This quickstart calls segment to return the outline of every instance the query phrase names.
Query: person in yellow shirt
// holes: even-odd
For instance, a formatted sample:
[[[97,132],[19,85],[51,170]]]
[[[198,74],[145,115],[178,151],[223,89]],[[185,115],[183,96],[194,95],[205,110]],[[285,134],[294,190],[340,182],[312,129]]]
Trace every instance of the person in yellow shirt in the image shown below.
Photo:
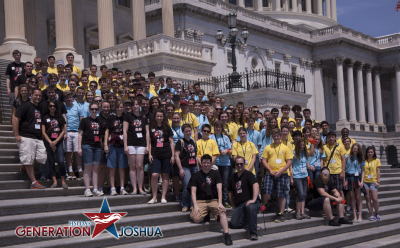
[[[215,164],[217,158],[220,154],[218,147],[218,146],[215,140],[209,138],[209,137],[211,130],[211,126],[208,124],[204,124],[201,129],[202,133],[202,139],[201,139],[196,142],[197,148],[197,159],[199,164],[201,164],[201,157],[206,154],[210,155],[212,158],[212,169],[217,170],[218,170],[218,168]]]
[[[153,72],[149,72],[148,74],[148,78],[150,85],[151,90],[154,86],[155,73]]]
[[[154,86],[150,86],[149,92],[153,94],[154,96],[158,97],[158,93],[161,88],[160,87],[160,83],[159,81],[155,81],[153,85]]]
[[[226,134],[228,136],[232,143],[236,142],[237,136],[237,132],[234,131],[237,129],[237,128],[236,124],[234,124],[234,123],[230,126],[228,122],[229,117],[227,111],[221,112],[218,118],[221,123]],[[233,125],[235,125],[236,127],[233,127]]]
[[[286,146],[281,143],[281,132],[277,127],[271,131],[272,135],[273,143],[267,146],[264,150],[262,154],[262,162],[266,172],[264,179],[264,188],[263,201],[264,205],[266,205],[271,196],[272,192],[276,189],[279,205],[279,212],[275,221],[275,222],[279,223],[284,221],[285,196],[286,198],[285,190],[287,187],[289,177],[287,173],[292,163],[293,156],[293,152]]]
[[[305,141],[306,146],[308,146],[309,147],[311,143],[310,143],[309,139],[311,135],[311,130],[309,128],[305,127],[306,128],[303,128],[302,132],[303,136],[303,140]]]
[[[190,113],[189,112],[188,102],[185,100],[181,100],[180,103],[180,107],[181,111],[180,116],[181,114],[181,121],[180,125],[182,126],[184,124],[189,124],[192,128],[193,135],[192,137],[196,142],[198,139],[198,134],[197,127],[200,126],[200,125],[197,118],[194,114]],[[210,132],[211,130],[211,125],[210,127]]]
[[[345,171],[346,161],[345,156],[346,152],[344,147],[336,143],[336,132],[330,131],[327,136],[327,142],[323,148],[326,156],[323,160],[325,165],[329,168],[330,172],[330,179],[333,183],[335,187],[339,192],[342,198],[344,199],[343,186],[344,181],[345,177]]]
[[[244,127],[245,127],[246,122],[244,117],[243,112],[241,112],[239,108],[234,108],[232,112],[231,121],[232,122],[236,124],[237,128]]]
[[[282,136],[281,139],[281,143],[288,147],[292,152],[295,150],[295,147],[293,143],[292,144],[293,139],[292,141],[288,140],[289,130],[290,129],[286,126],[282,126],[281,129]]]
[[[248,128],[247,121],[247,120],[250,116],[250,109],[248,108],[244,108],[243,110],[243,114],[245,121],[246,119],[245,128]],[[253,126],[254,129],[258,131],[260,131],[259,125],[256,121]],[[255,114],[253,117],[255,118]]]
[[[338,141],[336,141],[339,145],[343,145],[343,140],[344,138],[348,138],[350,139],[351,143],[350,146],[352,146],[357,142],[353,139],[349,138],[349,131],[347,128],[343,128],[341,131],[341,133],[342,137],[336,140]]]
[[[284,117],[288,118],[288,122],[292,121],[296,121],[293,118],[289,117],[290,111],[290,106],[288,105],[284,105],[281,107],[282,117],[278,118],[277,119],[279,129],[281,126],[281,118]]]
[[[88,82],[88,78],[85,74],[85,76],[83,76],[80,78],[81,84],[80,88],[82,88],[85,90],[85,94],[86,92],[89,88],[88,84],[89,80]]]
[[[240,141],[235,143],[232,147],[232,151],[233,159],[235,160],[237,156],[241,156],[241,157],[245,158],[245,169],[251,172],[256,176],[254,164],[256,160],[256,156],[258,153],[257,149],[253,142],[248,141],[247,138],[247,132],[246,128],[242,127],[239,130]],[[237,170],[234,171],[237,172]]]
[[[301,114],[298,114],[295,118],[295,125],[294,130],[295,130],[302,132],[303,130],[303,126],[302,128],[301,123],[303,118]]]
[[[71,89],[69,88],[67,82],[66,84],[67,77],[65,72],[61,72],[59,75],[59,83],[57,84],[57,88],[64,92],[64,91],[69,90]]]
[[[44,84],[44,79],[45,79],[42,73],[43,72],[38,72],[37,76],[36,74],[38,81],[38,88],[43,91],[43,90],[47,88],[47,86],[48,85]]]
[[[78,67],[73,64],[74,62],[74,55],[72,53],[68,53],[66,56],[66,57],[68,64],[72,65],[73,67],[72,73],[76,75],[80,78],[82,75],[81,71]]]
[[[346,153],[345,154],[345,159],[348,159],[350,156],[351,150],[351,146],[352,148],[350,138],[347,137],[343,139],[343,143],[344,141],[343,145],[345,149]]]
[[[41,58],[39,57],[35,57],[34,59],[34,63],[35,67],[32,71],[32,73],[36,75],[40,72],[41,72],[40,61],[41,63]]]
[[[370,221],[376,220],[379,221],[380,219],[379,209],[378,194],[378,188],[380,184],[380,171],[381,163],[376,154],[374,147],[371,146],[366,149],[365,156],[365,166],[364,187],[366,190],[367,194],[365,195],[366,199],[367,207],[369,211],[370,215]],[[373,214],[373,207],[375,210],[375,217]],[[373,204],[374,205],[370,204],[372,199]]]
[[[91,76],[90,74],[89,79],[90,83],[92,81],[97,81],[95,82],[99,83],[99,79],[101,78],[96,76],[97,72],[97,66],[95,65],[90,65],[90,70]]]
[[[47,70],[48,73],[56,73],[54,74],[58,75],[58,71],[57,66],[55,66],[56,61],[54,56],[50,55],[47,60],[48,60],[49,66]]]

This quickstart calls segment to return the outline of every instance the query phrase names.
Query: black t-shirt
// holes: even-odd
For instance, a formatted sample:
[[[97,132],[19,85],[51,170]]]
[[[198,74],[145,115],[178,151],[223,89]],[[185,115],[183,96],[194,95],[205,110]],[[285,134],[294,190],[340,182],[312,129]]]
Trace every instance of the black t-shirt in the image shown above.
[[[15,82],[15,87],[18,87],[23,84],[28,84],[29,79],[33,76],[35,76],[34,74],[28,75],[24,73],[17,77],[17,78]]]
[[[115,115],[111,115],[107,118],[106,125],[106,129],[109,129],[109,142],[108,144],[112,145],[115,147],[123,147],[123,137],[122,139],[123,131],[123,124],[124,116],[118,117]]]
[[[66,123],[64,118],[62,117],[60,118],[60,122],[56,119],[55,118],[55,117],[48,114],[44,114],[42,118],[42,122],[41,124],[45,126],[47,136],[49,137],[51,141],[53,141],[57,139],[62,131]],[[61,138],[59,142],[61,142],[64,140],[62,139]]]
[[[169,138],[173,137],[173,133],[171,129],[169,128],[165,131],[160,127],[158,127],[155,129],[150,128],[151,150],[151,155],[155,158],[167,158],[172,157],[172,152],[171,150]]]
[[[329,181],[328,185],[324,185],[321,177],[317,177],[313,182],[313,198],[315,199],[321,197],[317,190],[319,188],[323,188],[326,193],[331,194],[330,192],[335,189],[334,185],[332,181],[333,180],[329,180]]]
[[[31,101],[30,97],[29,99],[28,97],[26,101],[21,100],[21,102],[17,97],[13,103],[13,107],[17,108],[16,109],[17,112],[19,108],[19,107],[24,104]]]
[[[61,102],[64,102],[63,95],[63,91],[61,91],[61,90],[57,88],[55,92],[55,99]],[[42,102],[48,100],[47,93],[47,89],[44,89],[42,92]]]
[[[132,113],[131,113],[124,115],[124,121],[128,123],[129,124],[127,134],[127,145],[130,146],[135,146],[146,147],[147,143],[146,142],[146,125],[148,125],[147,118],[146,118],[142,115],[137,116]]]
[[[22,62],[18,64],[15,62],[11,62],[13,63],[8,64],[5,75],[9,75],[10,77],[10,88],[11,92],[14,92],[15,87],[15,83],[19,75],[22,75],[20,74],[24,73],[24,69],[25,63],[22,63]]]
[[[106,127],[107,119],[109,118],[105,118],[102,114],[101,112],[100,112],[98,117],[96,118],[98,119],[100,124],[101,124],[100,131],[100,136],[102,140],[103,141],[104,141],[104,137],[107,126]]]
[[[196,195],[196,199],[199,200],[203,200],[218,199],[217,183],[221,183],[222,185],[222,180],[219,172],[215,170],[210,170],[209,174],[205,174],[202,170],[197,172],[192,177],[192,181],[191,186],[195,186],[197,188]],[[206,187],[205,185],[206,183],[210,185],[211,185],[212,197],[207,197],[206,191]],[[202,180],[200,174],[205,180],[205,182]]]
[[[67,114],[67,111],[65,106],[64,103],[61,102],[57,100],[54,100],[53,103],[57,104],[58,110],[61,114]],[[42,115],[47,109],[48,103],[50,101],[43,101],[40,103],[40,107],[44,110],[43,111]]]
[[[31,102],[27,102],[19,107],[18,112],[17,110],[16,117],[17,117],[21,119],[19,123],[19,135],[23,137],[42,140],[41,129],[41,122],[42,110],[40,106],[36,106]]]
[[[150,124],[153,118],[153,114],[150,112],[148,112],[148,113],[144,115],[142,114],[146,119],[147,117],[147,123]]]
[[[175,147],[175,151],[180,151],[180,155],[179,156],[181,163],[182,167],[190,168],[191,167],[196,167],[196,161],[197,147],[194,140],[190,139],[188,142],[185,138],[178,140]],[[181,140],[185,141],[182,149],[182,142]]]
[[[101,147],[100,139],[100,135],[101,125],[99,122],[98,118],[93,119],[89,116],[90,117],[83,118],[80,123],[79,128],[80,131],[81,129],[84,133],[83,132],[82,143],[80,144],[84,144],[99,148]]]
[[[258,182],[257,181],[253,173],[249,171],[245,170],[239,178],[238,173],[234,173],[229,179],[227,187],[228,191],[229,191],[233,192],[234,200],[235,205],[238,206],[241,204],[250,200],[252,200],[253,196],[253,185]]]

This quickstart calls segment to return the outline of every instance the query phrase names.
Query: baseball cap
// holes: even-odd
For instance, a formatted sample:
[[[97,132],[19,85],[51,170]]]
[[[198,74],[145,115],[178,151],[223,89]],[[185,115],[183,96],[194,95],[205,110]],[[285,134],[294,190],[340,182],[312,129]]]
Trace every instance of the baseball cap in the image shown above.
[[[58,60],[56,63],[57,67],[59,65],[63,65],[64,67],[65,64],[63,60]]]
[[[186,100],[181,100],[180,103],[180,105],[184,104],[188,105],[188,101]]]

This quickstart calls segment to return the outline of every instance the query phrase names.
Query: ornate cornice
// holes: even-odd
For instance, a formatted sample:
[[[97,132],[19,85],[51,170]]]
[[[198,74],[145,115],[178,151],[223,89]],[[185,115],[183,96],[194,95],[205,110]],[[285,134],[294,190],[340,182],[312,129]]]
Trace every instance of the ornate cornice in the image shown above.
[[[323,62],[322,60],[316,60],[313,62],[313,66],[316,68],[318,68],[322,66]]]
[[[301,67],[305,67],[307,62],[307,59],[303,58],[300,58],[299,61],[300,61],[300,65]]]
[[[311,69],[312,67],[313,62],[311,60],[307,60],[306,63],[306,67],[307,69]]]
[[[381,74],[382,68],[382,66],[375,66],[373,69],[374,74],[377,75]]]

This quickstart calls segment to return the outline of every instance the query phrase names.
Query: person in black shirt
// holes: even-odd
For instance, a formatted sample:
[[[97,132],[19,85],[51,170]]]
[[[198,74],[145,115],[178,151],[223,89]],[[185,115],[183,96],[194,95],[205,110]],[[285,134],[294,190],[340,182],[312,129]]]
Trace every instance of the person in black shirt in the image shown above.
[[[42,101],[40,104],[40,105],[44,112],[46,111],[48,106],[48,102],[52,102],[56,104],[59,112],[63,117],[66,120],[64,121],[68,120],[66,118],[67,111],[65,105],[61,102],[57,100],[56,99],[56,92],[57,88],[53,86],[50,86],[46,88],[47,97],[47,101]]]
[[[9,103],[12,107],[14,101],[15,101],[18,92],[14,94],[15,88],[15,80],[16,82],[18,76],[22,74],[25,64],[21,62],[21,55],[20,51],[16,50],[14,50],[12,54],[14,58],[14,62],[11,63],[7,66],[5,75],[7,76],[6,83],[7,89],[7,93],[10,97],[9,99]]]
[[[62,187],[68,190],[68,186],[65,181],[66,170],[64,160],[64,156],[63,141],[67,126],[66,125],[66,121],[64,117],[61,113],[57,103],[49,101],[44,112],[41,123],[42,125],[42,135],[44,139],[44,144],[46,148],[48,156],[46,166],[50,167],[50,175],[53,180],[53,184],[50,188],[56,188],[57,186],[56,174],[55,165],[55,161],[54,157],[57,156],[57,162],[62,183]]]
[[[225,209],[222,203],[222,180],[219,172],[215,170],[211,170],[212,158],[210,155],[206,154],[201,157],[201,170],[195,173],[192,177],[190,185],[191,189],[191,194],[194,208],[189,217],[196,223],[202,222],[209,211],[213,214],[216,220],[220,222],[224,233],[225,245],[232,245],[232,241],[230,235],[229,236],[228,222]]]
[[[20,85],[19,89],[19,93],[16,100],[14,101],[12,111],[12,116],[13,122],[16,117],[16,113],[21,105],[25,103],[30,102],[29,93],[29,88],[27,84],[22,84],[24,85]],[[15,130],[12,131],[15,133]]]
[[[257,214],[260,208],[259,200],[257,200],[259,192],[259,186],[256,179],[253,174],[249,171],[245,169],[245,160],[242,156],[235,157],[235,165],[237,172],[232,175],[228,182],[228,191],[229,197],[233,211],[231,221],[232,228],[242,228],[247,225],[249,226],[251,240],[257,240]]]
[[[104,139],[106,128],[106,126],[107,120],[110,115],[110,103],[107,101],[101,102],[101,104],[97,101],[101,110],[97,118],[98,118],[100,124],[100,138],[103,143],[104,143]],[[99,168],[98,173],[98,188],[101,193],[101,195],[104,195],[102,187],[103,187],[105,181],[106,175],[107,161],[107,157],[103,149],[102,151]]]
[[[105,135],[104,136],[104,152],[108,154],[107,159],[107,166],[109,169],[110,187],[111,185],[110,195],[118,195],[115,186],[115,172],[118,164],[118,168],[120,183],[120,195],[126,195],[128,194],[124,188],[125,170],[128,166],[128,161],[127,156],[124,152],[123,131],[123,125],[125,116],[124,113],[124,107],[123,103],[119,101],[116,106],[116,115],[111,115],[107,118]]]
[[[173,133],[168,123],[168,120],[165,114],[162,110],[158,109],[155,113],[155,115],[149,127],[150,131],[150,135],[151,145],[149,145],[149,162],[152,163],[152,177],[151,182],[153,198],[147,203],[152,204],[157,202],[157,194],[158,182],[159,174],[162,173],[162,194],[161,203],[167,203],[166,196],[167,191],[169,182],[169,176],[171,164],[174,164],[175,159],[174,158],[175,153],[174,148]]]
[[[42,109],[38,106],[42,98],[42,93],[39,89],[35,89],[32,94],[31,102],[21,105],[16,114],[15,122],[13,124],[14,134],[19,147],[19,155],[21,164],[25,166],[26,171],[32,183],[30,187],[32,189],[41,189],[45,188],[36,181],[33,165],[35,160],[43,165],[47,159],[46,149],[42,141],[41,126],[41,117]]]
[[[15,82],[15,93],[18,97],[19,87],[19,86],[23,84],[27,84],[30,78],[32,77],[36,77],[32,72],[33,68],[33,64],[30,62],[26,62],[25,65],[24,69],[24,73],[18,76]]]
[[[82,157],[84,168],[84,181],[86,189],[84,196],[89,197],[94,195],[101,196],[101,193],[98,189],[98,173],[101,156],[101,141],[100,136],[101,124],[96,116],[99,110],[98,104],[93,102],[89,106],[90,116],[82,119],[79,126],[78,147],[78,155]],[[93,195],[90,189],[90,178],[92,178],[93,190]]]
[[[175,148],[175,158],[176,164],[179,169],[179,176],[181,177],[183,185],[183,189],[182,198],[181,202],[182,212],[188,211],[188,209],[193,208],[193,203],[190,197],[190,194],[187,189],[187,186],[192,175],[196,173],[199,169],[196,158],[197,154],[197,146],[195,141],[191,139],[192,131],[190,124],[185,124],[180,128],[184,134],[184,138],[177,141]]]
[[[57,74],[53,73],[49,73],[51,74],[48,74],[47,79],[49,86],[54,86],[55,88],[55,99],[61,102],[64,102],[63,95],[65,94],[61,90],[57,88],[57,83],[59,79],[58,78]],[[44,89],[43,92],[44,97],[43,97],[42,101],[47,101],[47,89]]]
[[[144,116],[140,114],[140,109],[139,100],[132,100],[132,113],[124,115],[123,128],[123,135],[124,151],[128,158],[129,168],[130,166],[129,173],[133,189],[132,194],[137,194],[139,189],[140,194],[146,195],[146,192],[143,191],[143,183],[144,177],[143,162],[146,152],[148,153],[150,141],[149,128],[147,120]]]
[[[324,210],[324,211],[328,218],[330,226],[339,226],[342,224],[353,224],[344,218],[344,204],[340,195],[330,178],[330,172],[327,167],[323,167],[321,170],[320,176],[313,180],[313,190],[310,191],[308,198],[312,198],[307,205],[310,210],[315,211],[319,211]],[[336,201],[336,206],[339,217],[338,222],[334,222],[334,219],[331,208]]]

